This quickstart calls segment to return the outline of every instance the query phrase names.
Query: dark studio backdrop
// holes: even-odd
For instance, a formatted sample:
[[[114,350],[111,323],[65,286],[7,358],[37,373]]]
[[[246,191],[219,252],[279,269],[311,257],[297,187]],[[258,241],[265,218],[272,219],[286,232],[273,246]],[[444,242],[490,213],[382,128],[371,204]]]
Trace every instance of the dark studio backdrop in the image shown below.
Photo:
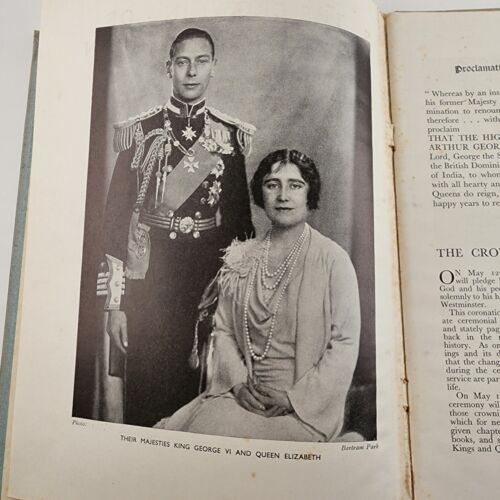
[[[357,273],[360,292],[362,323],[360,353],[353,384],[361,390],[363,398],[352,402],[355,414],[366,420],[369,438],[375,438],[376,404],[374,257],[370,74],[369,44],[353,34],[321,24],[276,18],[229,17],[225,18],[201,18],[107,27],[96,30],[94,72],[78,338],[76,361],[73,416],[95,419],[95,357],[103,336],[102,312],[96,308],[95,289],[96,272],[101,261],[101,223],[107,191],[116,158],[113,148],[113,124],[166,102],[172,90],[164,68],[171,42],[179,32],[188,27],[206,29],[214,39],[217,61],[216,72],[207,93],[207,104],[257,127],[251,155],[247,159],[247,172],[249,180],[261,159],[271,151],[283,148],[299,149],[315,160],[323,180],[320,207],[310,218],[311,225],[346,249],[350,255]],[[268,227],[263,210],[252,206],[254,223],[259,233]]]

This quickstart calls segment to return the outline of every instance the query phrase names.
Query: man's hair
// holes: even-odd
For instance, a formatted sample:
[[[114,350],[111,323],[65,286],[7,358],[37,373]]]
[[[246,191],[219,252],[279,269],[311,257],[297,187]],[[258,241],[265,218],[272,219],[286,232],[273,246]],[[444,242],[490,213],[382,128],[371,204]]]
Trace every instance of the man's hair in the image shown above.
[[[283,166],[289,163],[296,165],[300,172],[303,178],[308,183],[307,205],[310,210],[317,209],[319,204],[319,199],[321,184],[320,175],[313,160],[306,155],[296,150],[282,149],[273,152],[267,155],[260,163],[250,183],[250,187],[254,203],[264,209],[263,194],[262,190],[264,177],[271,172],[272,166],[277,163]]]
[[[212,59],[215,58],[215,46],[212,38],[209,33],[203,30],[196,28],[189,28],[184,30],[177,35],[170,48],[169,56],[172,61],[175,56],[175,53],[178,45],[186,40],[197,38],[201,38],[207,40],[211,47]]]

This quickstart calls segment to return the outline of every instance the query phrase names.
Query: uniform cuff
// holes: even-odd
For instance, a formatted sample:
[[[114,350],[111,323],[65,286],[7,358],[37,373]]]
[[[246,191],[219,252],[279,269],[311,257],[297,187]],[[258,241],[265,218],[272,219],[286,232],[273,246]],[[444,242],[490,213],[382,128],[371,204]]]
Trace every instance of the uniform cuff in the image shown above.
[[[107,272],[99,272],[97,279],[97,289],[96,291],[98,296],[106,296],[106,301],[104,307],[104,311],[120,310],[122,298],[125,292],[125,279],[123,265],[122,261],[110,255],[106,254],[108,270]]]

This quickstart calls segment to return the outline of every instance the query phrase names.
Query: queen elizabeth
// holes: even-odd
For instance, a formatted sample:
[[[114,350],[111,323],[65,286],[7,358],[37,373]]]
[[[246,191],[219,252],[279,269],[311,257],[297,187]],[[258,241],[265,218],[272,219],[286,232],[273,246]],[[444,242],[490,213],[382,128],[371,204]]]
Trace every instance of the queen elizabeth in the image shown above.
[[[251,182],[251,188],[255,204],[264,209],[272,227],[264,237],[233,243],[227,250],[218,279],[219,299],[214,317],[212,375],[205,392],[171,416],[160,421],[155,427],[204,434],[274,440],[323,442],[340,440],[343,427],[345,403],[358,355],[360,324],[359,298],[356,275],[348,254],[336,243],[318,232],[307,223],[308,214],[319,206],[320,178],[314,162],[304,154],[295,150],[278,150],[267,155],[261,162]]]

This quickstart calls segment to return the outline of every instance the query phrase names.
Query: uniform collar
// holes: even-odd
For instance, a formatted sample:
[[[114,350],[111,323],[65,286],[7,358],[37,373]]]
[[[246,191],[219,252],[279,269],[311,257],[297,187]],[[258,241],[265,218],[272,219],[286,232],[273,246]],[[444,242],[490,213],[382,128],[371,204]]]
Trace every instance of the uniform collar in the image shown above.
[[[196,103],[192,104],[188,104],[181,101],[172,95],[167,103],[167,108],[172,112],[182,118],[186,118],[188,117],[193,118],[201,114],[205,111],[206,105],[206,101],[204,97]]]

